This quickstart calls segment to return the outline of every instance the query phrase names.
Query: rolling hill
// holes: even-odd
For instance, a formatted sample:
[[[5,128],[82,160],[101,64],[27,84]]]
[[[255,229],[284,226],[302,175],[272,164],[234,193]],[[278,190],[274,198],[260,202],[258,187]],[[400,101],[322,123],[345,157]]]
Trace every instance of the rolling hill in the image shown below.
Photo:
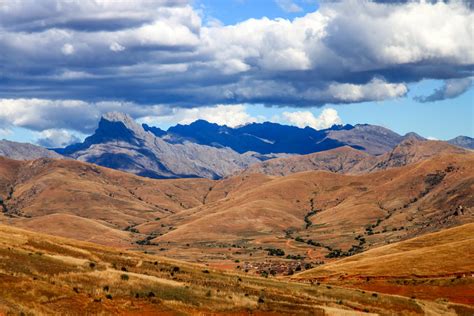
[[[359,150],[346,146],[326,151],[305,155],[272,159],[252,165],[240,173],[244,174],[261,173],[274,176],[285,176],[293,173],[317,170],[323,170],[337,173],[352,174],[359,174],[383,170],[396,167],[400,167],[418,162],[442,154],[466,154],[468,151],[441,141],[432,141],[422,140],[411,136],[406,138],[387,153],[379,156],[373,156]]]
[[[230,315],[252,314],[257,315],[359,315],[363,312],[384,315],[399,313],[410,315],[423,315],[432,311],[439,311],[462,315],[474,311],[470,306],[443,301],[424,300],[357,290],[322,283],[312,284],[251,276],[244,273],[234,273],[218,271],[205,266],[186,263],[139,252],[132,252],[30,232],[6,226],[0,225],[0,314],[74,314],[79,311],[86,314],[155,315],[193,315],[197,314]]]
[[[43,159],[26,162],[0,159],[0,195],[3,199],[1,222],[41,232],[127,248],[159,252],[167,256],[194,262],[203,262],[229,269],[246,269],[254,273],[270,272],[276,266],[279,273],[284,275],[297,268],[301,269],[353,255],[377,247],[467,223],[473,222],[474,155],[470,153],[444,153],[416,163],[360,175],[347,175],[324,171],[301,172],[282,177],[274,177],[261,174],[240,175],[220,180],[196,179],[155,180],[72,160],[57,160]],[[274,255],[278,249],[282,249],[285,255]]]
[[[295,276],[294,279],[301,280],[316,280],[330,282],[335,284],[379,291],[387,293],[430,299],[435,299],[441,297],[457,302],[474,305],[474,222],[396,243],[376,248],[357,255],[306,271]]]

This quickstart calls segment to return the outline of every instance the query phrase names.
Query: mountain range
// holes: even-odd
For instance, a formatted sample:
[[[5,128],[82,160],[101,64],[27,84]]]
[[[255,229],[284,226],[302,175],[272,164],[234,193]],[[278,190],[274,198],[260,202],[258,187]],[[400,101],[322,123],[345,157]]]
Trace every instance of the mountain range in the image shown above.
[[[474,221],[472,189],[474,185],[473,153],[444,143],[429,141],[408,141],[394,150],[398,154],[397,163],[391,164],[393,153],[380,162],[377,170],[355,175],[316,170],[294,173],[278,177],[261,173],[239,174],[221,180],[199,179],[177,179],[155,180],[74,160],[54,159],[42,159],[31,161],[20,161],[0,158],[0,172],[1,222],[40,232],[120,247],[158,251],[167,256],[188,261],[206,262],[217,266],[224,264],[236,269],[236,260],[248,262],[247,270],[261,271],[268,256],[268,248],[281,249],[293,259],[285,262],[286,266],[344,258],[382,245],[412,238]],[[427,155],[409,162],[411,158],[433,146],[444,147],[438,154]]]
[[[82,142],[53,152],[30,145],[19,144],[27,155],[54,155],[48,158],[12,159],[0,156],[0,257],[0,312],[41,311],[47,314],[67,306],[96,313],[129,313],[146,308],[150,313],[190,313],[217,311],[222,313],[260,310],[304,314],[338,314],[360,310],[383,314],[472,314],[474,304],[472,270],[474,207],[474,155],[472,151],[441,141],[427,140],[413,133],[401,136],[376,126],[364,125],[335,127],[323,131],[335,148],[307,154],[246,151],[242,153],[223,145],[228,139],[208,136],[209,143],[173,132],[137,124],[129,116],[110,112],[102,118],[95,133]],[[258,137],[283,145],[284,133],[259,134],[259,124],[252,124]],[[311,130],[274,125],[275,129],[310,135]],[[12,294],[11,289],[26,287],[45,295]],[[15,143],[7,143],[9,156],[18,152]],[[234,146],[246,146],[234,137]],[[377,144],[369,151],[364,143]],[[315,145],[307,137],[308,149]],[[216,125],[200,121],[203,126]]]
[[[101,118],[97,130],[82,143],[71,145],[65,148],[54,149],[57,153],[70,158],[153,178],[176,178],[199,177],[217,179],[225,177],[267,160],[278,158],[285,158],[293,155],[310,154],[327,151],[332,149],[346,147],[357,150],[359,155],[367,154],[371,157],[385,154],[394,148],[404,139],[413,138],[423,140],[421,136],[412,133],[402,136],[383,127],[365,124],[355,125],[338,125],[322,130],[316,130],[309,127],[301,128],[273,123],[254,123],[235,128],[214,124],[200,119],[188,125],[177,125],[165,131],[145,124],[140,125],[127,115],[120,113],[107,113]],[[462,144],[468,144],[465,138]]]

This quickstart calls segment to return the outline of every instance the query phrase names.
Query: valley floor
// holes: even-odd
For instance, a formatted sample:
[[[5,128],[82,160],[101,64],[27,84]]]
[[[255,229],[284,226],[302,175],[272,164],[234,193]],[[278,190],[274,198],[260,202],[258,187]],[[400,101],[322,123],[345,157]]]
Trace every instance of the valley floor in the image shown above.
[[[474,311],[474,307],[445,300],[428,300],[374,292],[370,290],[350,288],[325,282],[297,282],[284,279],[267,278],[251,276],[241,273],[222,272],[205,266],[186,263],[143,253],[124,251],[92,244],[34,233],[6,226],[0,227],[0,314],[10,315],[23,314],[41,315],[46,314],[80,315],[91,314],[152,315],[184,315],[189,314],[212,315],[279,315],[283,314],[314,315],[357,315],[361,313],[419,315],[451,314],[468,315]]]

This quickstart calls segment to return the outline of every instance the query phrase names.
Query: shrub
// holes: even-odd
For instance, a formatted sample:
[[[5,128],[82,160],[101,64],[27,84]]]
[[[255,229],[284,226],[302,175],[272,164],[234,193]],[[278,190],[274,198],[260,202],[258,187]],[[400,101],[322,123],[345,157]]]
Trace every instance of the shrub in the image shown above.
[[[305,240],[301,237],[299,236],[295,238],[295,241],[300,242],[305,242]]]
[[[267,251],[268,251],[268,255],[273,256],[284,256],[285,254],[285,252],[281,249],[277,248],[277,249],[272,248],[268,248]]]
[[[121,276],[121,280],[126,281],[130,280],[129,279],[129,276],[126,274],[122,274]]]

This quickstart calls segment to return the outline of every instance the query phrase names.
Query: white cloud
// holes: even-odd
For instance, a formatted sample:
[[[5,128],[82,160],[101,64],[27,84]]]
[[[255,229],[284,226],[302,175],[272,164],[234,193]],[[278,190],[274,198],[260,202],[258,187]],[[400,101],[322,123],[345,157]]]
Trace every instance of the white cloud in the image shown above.
[[[38,133],[38,139],[35,141],[38,145],[49,148],[56,148],[65,147],[71,144],[80,142],[80,139],[70,131],[65,129],[49,129]]]
[[[285,112],[283,114],[284,119],[291,124],[303,128],[308,126],[313,128],[317,130],[328,128],[334,125],[338,125],[342,124],[342,121],[338,114],[337,110],[330,108],[328,108],[323,110],[319,116],[315,117],[311,112],[307,111]]]
[[[275,0],[277,4],[280,8],[286,12],[291,13],[301,12],[302,10],[302,8],[295,3],[294,4],[293,0]]]
[[[37,99],[0,99],[0,123],[7,128],[11,126],[21,127],[36,131],[53,130],[61,130],[65,129],[88,133],[93,132],[101,115],[107,112],[116,111],[127,113],[136,118],[143,117],[149,115],[165,115],[170,113],[170,108],[160,105],[143,106],[130,102],[122,102],[108,101],[92,103],[76,100],[59,100]]]
[[[439,140],[439,139],[435,137],[430,136],[426,138],[429,140],[433,140],[435,141]]]
[[[111,50],[115,52],[119,52],[125,50],[125,47],[116,42],[113,42],[110,46],[110,50]]]
[[[409,91],[405,84],[392,84],[380,79],[374,79],[365,85],[351,84],[330,84],[328,91],[331,97],[339,101],[346,102],[358,102],[368,100],[380,100],[391,99],[403,96]]]
[[[221,104],[263,103],[267,105],[320,106],[329,103],[345,103],[380,100],[402,96],[407,92],[406,83],[432,78],[447,79],[446,96],[455,96],[460,86],[449,80],[470,76],[474,62],[474,42],[472,38],[473,11],[460,1],[399,1],[395,4],[366,1],[324,1],[318,11],[293,19],[251,19],[232,25],[215,23],[203,24],[200,12],[183,0],[98,1],[91,0],[10,1],[0,7],[0,61],[3,76],[9,84],[0,91],[3,98],[17,97],[20,89],[24,98],[101,99],[113,99],[164,104],[194,106]],[[279,0],[280,4],[287,5],[290,11],[297,9],[290,0]],[[57,74],[63,73],[67,83],[59,82]]]
[[[182,124],[189,124],[197,120],[202,119],[212,123],[234,127],[258,121],[260,119],[253,117],[246,112],[246,106],[241,104],[236,105],[219,105],[212,107],[190,108],[192,109],[177,108],[173,109],[171,115],[159,116],[150,116],[142,119],[142,121],[150,124],[158,124],[162,123],[175,124],[177,123]]]
[[[61,50],[64,55],[70,55],[74,54],[75,48],[74,50],[74,46],[68,43],[67,43],[62,46]]]

